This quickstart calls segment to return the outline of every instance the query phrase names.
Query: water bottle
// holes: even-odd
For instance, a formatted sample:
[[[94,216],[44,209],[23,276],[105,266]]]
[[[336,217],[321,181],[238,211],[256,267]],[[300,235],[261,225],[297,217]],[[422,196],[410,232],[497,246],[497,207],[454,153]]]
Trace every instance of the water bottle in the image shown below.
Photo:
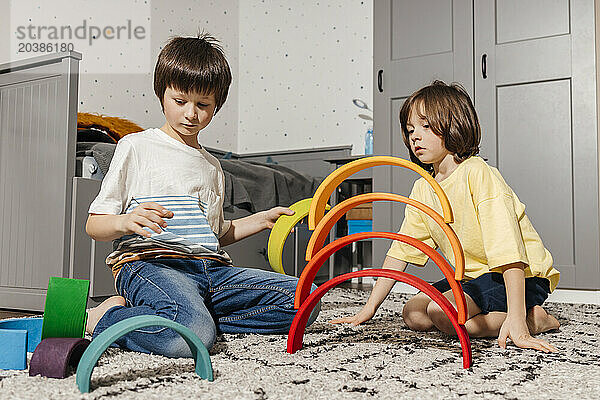
[[[365,155],[369,155],[373,154],[373,130],[372,126],[369,126],[365,135]]]

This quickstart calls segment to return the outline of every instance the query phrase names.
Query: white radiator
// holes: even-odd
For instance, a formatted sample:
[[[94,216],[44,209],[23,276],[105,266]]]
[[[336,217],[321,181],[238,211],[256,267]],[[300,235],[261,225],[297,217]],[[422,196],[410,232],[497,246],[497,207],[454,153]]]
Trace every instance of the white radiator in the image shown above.
[[[79,54],[74,52],[53,54],[22,61],[0,65],[0,308],[42,309],[49,276],[68,276],[73,182],[75,168],[76,124]]]

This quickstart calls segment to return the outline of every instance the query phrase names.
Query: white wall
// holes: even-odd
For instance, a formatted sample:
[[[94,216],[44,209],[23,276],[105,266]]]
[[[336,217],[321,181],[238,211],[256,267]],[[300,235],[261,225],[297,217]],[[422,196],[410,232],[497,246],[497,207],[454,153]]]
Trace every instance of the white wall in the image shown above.
[[[158,99],[153,91],[153,69],[159,53],[171,36],[195,36],[199,29],[206,30],[219,39],[223,46],[232,71],[233,81],[226,103],[211,123],[201,134],[199,141],[206,146],[226,149],[237,148],[238,82],[238,9],[236,0],[216,1],[208,1],[180,0],[176,1],[160,0],[151,0],[151,70],[145,73],[111,74],[87,74],[83,63],[82,76],[80,80],[80,100],[79,111],[88,112],[98,112],[112,116],[120,116],[130,119],[145,128],[162,126],[165,122]]]
[[[372,107],[372,0],[306,0],[296,1],[266,0],[266,1],[240,1],[240,47],[239,128],[238,149],[240,153],[353,144],[353,154],[362,154],[364,150],[364,135],[368,124],[356,116],[362,111],[351,103],[352,98],[361,98]]]
[[[10,36],[10,0],[0,0],[0,65],[11,60],[8,39]]]
[[[352,98],[361,98],[372,106],[372,0],[266,0],[261,2],[253,0],[149,0],[145,1],[95,0],[56,0],[41,2],[30,0],[0,0],[0,63],[36,56],[41,53],[16,53],[10,49],[14,41],[14,26],[30,23],[40,25],[81,24],[82,20],[99,25],[121,24],[128,19],[148,27],[147,38],[143,41],[112,41],[106,51],[99,51],[100,45],[77,44],[75,50],[84,53],[80,68],[79,111],[93,112],[130,119],[145,128],[163,125],[164,120],[152,87],[152,74],[157,55],[169,37],[176,35],[195,35],[200,28],[210,32],[222,42],[232,70],[233,81],[227,102],[208,128],[202,134],[200,140],[205,145],[239,153],[306,148],[352,144],[354,154],[362,154],[367,123],[356,116],[363,111],[352,105]],[[20,12],[26,4],[31,5],[31,11]]]
[[[238,91],[239,6],[237,0],[180,0],[176,1],[160,0],[134,1],[108,0],[99,1],[91,0],[55,0],[43,2],[28,0],[0,0],[0,63],[34,57],[46,53],[34,52],[17,53],[14,48],[15,27],[33,24],[37,26],[64,25],[81,26],[84,19],[88,25],[107,26],[118,26],[131,19],[134,25],[146,25],[147,31],[144,40],[99,40],[91,46],[84,41],[75,41],[75,50],[84,54],[80,66],[79,95],[79,111],[96,113],[127,118],[145,128],[161,126],[165,123],[160,104],[153,91],[153,69],[159,52],[170,37],[178,35],[188,36],[197,34],[198,30],[208,31],[221,41],[232,70],[233,82],[227,102],[203,133],[200,141],[207,146],[228,149],[237,149]],[[36,42],[28,39],[22,42]],[[102,50],[102,44],[108,46]]]

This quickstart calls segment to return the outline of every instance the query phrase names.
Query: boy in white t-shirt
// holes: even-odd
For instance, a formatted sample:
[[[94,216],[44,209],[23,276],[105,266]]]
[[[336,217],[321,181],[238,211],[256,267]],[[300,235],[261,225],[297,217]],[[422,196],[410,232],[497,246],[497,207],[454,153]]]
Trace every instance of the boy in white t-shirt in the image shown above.
[[[213,345],[218,332],[233,333],[280,333],[288,330],[296,311],[293,306],[297,278],[255,269],[234,267],[230,258],[221,248],[265,229],[270,229],[280,216],[294,214],[289,208],[277,207],[233,221],[226,221],[223,216],[224,174],[218,161],[199,144],[198,135],[225,102],[231,80],[231,72],[218,41],[204,33],[198,37],[175,37],[165,46],[158,57],[154,78],[154,90],[160,100],[166,121],[162,127],[128,135],[120,140],[99,194],[90,207],[86,230],[93,239],[101,241],[114,240],[114,250],[106,259],[113,272],[118,296],[113,296],[88,312],[87,332],[95,337],[114,323],[138,315],[157,315],[181,323],[194,331],[208,348]],[[182,337],[172,329],[161,327],[150,327],[130,332],[115,342],[121,347],[142,352],[160,354],[172,357],[191,357],[190,349]]]

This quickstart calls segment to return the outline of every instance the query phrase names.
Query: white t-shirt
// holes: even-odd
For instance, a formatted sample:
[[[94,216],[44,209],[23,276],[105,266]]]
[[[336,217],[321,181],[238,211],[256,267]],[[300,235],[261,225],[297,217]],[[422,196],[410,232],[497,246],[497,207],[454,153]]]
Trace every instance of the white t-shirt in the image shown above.
[[[224,188],[224,176],[220,163],[204,149],[195,149],[176,140],[156,127],[137,133],[130,134],[119,140],[108,171],[103,180],[100,192],[89,208],[89,213],[118,215],[133,211],[140,203],[154,201],[173,211],[174,217],[164,219],[168,226],[159,234],[145,227],[153,236],[145,238],[138,234],[123,236],[113,242],[114,250],[107,259],[107,264],[113,265],[123,260],[124,255],[145,253],[154,255],[164,253],[170,256],[204,256],[218,259],[231,264],[229,256],[220,248],[218,239],[230,229],[231,221],[224,220],[223,212]]]

